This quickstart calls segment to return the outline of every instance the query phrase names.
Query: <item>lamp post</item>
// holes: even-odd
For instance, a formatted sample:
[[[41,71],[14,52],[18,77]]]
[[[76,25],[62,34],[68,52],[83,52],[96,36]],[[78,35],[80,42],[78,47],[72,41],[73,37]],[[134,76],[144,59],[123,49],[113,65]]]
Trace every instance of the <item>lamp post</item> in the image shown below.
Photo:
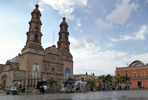
[[[125,74],[126,76],[126,83],[125,81],[126,85],[126,88],[124,89],[129,88],[128,83],[127,77],[128,75],[127,70]]]
[[[126,76],[128,76],[127,71],[125,73]]]
[[[29,92],[29,86],[30,74],[30,70],[28,73],[28,91],[26,92]]]

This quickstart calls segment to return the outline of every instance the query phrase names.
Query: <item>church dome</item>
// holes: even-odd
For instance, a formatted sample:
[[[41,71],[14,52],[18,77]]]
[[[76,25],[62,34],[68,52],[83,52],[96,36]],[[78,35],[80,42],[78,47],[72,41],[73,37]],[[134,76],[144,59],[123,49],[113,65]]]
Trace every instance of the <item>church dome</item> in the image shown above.
[[[142,61],[136,60],[132,62],[129,66],[129,67],[132,66],[140,66],[145,65]]]

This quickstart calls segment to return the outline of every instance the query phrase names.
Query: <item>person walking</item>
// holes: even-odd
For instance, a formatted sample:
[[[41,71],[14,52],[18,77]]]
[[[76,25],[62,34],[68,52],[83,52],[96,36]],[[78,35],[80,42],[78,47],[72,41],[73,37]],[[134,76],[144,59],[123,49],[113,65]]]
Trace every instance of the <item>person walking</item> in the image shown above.
[[[78,91],[79,86],[77,84],[76,87],[76,91]]]
[[[43,87],[44,87],[44,93],[46,93],[47,87],[46,83]]]
[[[22,92],[22,85],[20,84],[19,88],[19,92]]]

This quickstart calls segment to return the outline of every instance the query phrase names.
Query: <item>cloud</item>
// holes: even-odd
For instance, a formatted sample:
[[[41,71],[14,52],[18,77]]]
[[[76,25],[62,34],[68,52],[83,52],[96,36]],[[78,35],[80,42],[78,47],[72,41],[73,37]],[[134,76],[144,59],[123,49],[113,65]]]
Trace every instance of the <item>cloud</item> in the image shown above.
[[[128,35],[121,35],[119,39],[116,39],[109,37],[110,40],[115,42],[121,40],[145,40],[145,37],[148,33],[148,26],[146,25],[142,25],[144,26],[140,27],[140,30],[136,32],[132,33],[134,34]]]
[[[76,23],[76,24],[79,28],[81,26],[80,19],[78,19]]]
[[[125,21],[129,18],[132,11],[132,10],[136,10],[139,6],[138,4],[133,3],[129,4],[130,0],[122,0],[122,3],[118,4],[116,4],[116,9],[111,12],[112,13],[106,16],[106,20],[110,21],[111,22],[120,24],[124,24]]]
[[[145,0],[144,4],[145,2],[145,4],[148,3],[148,0]]]
[[[88,49],[93,49],[94,45],[93,43],[93,39],[88,36],[86,36],[80,39],[77,39],[77,40],[73,38],[70,37],[69,40],[70,38],[71,48],[74,49],[79,49],[77,48],[82,49],[88,48],[86,49],[90,48]],[[99,49],[100,49],[100,48],[99,47]]]
[[[103,15],[107,13],[106,9],[102,9],[102,13]]]
[[[44,9],[39,7],[40,12],[41,11],[44,11]]]
[[[126,28],[132,24],[130,23],[126,25]]]
[[[126,52],[122,52],[113,50],[109,50],[103,51],[102,52],[101,47],[94,45],[94,42],[90,41],[92,39],[87,37],[88,38],[76,39],[71,37],[70,39],[71,45],[70,44],[71,50],[71,54],[73,55],[74,67],[74,74],[85,74],[87,71],[90,75],[90,73],[94,73],[94,74],[99,76],[100,75],[106,75],[108,74],[115,75],[116,66],[119,67],[127,67],[127,63],[129,64],[136,60],[139,60],[145,63],[147,63],[147,59],[148,53],[140,54],[131,54]]]
[[[115,42],[119,40],[109,37],[110,40]]]
[[[70,20],[72,20],[76,17],[73,15],[72,16],[72,12],[75,10],[76,6],[82,6],[80,7],[88,5],[87,4],[87,0],[41,0],[41,2],[39,3],[43,4],[47,4],[51,6],[52,7],[54,8],[52,9],[58,10],[60,15],[63,16],[64,13],[66,17],[66,18]]]
[[[113,29],[114,28],[111,22],[108,23],[103,21],[102,18],[98,18],[100,19],[95,20],[95,22],[98,26],[99,28],[104,29],[108,28],[109,29]]]
[[[105,47],[110,47],[115,46],[113,44],[109,43],[105,43],[107,42],[103,43],[107,46]]]
[[[91,38],[87,37],[85,37],[81,39],[70,38],[71,46],[71,52],[73,56],[74,64],[74,73],[81,74],[86,72],[86,71],[90,73],[92,72],[93,73],[94,71],[95,75],[107,74],[110,73],[110,74],[114,74],[115,67],[118,66],[115,64],[123,65],[118,63],[122,63],[121,61],[116,59],[116,58],[123,57],[127,55],[125,52],[117,52],[113,50],[111,52],[110,50],[104,51],[102,52],[99,46],[95,46]]]
[[[13,42],[15,41],[11,42],[13,41],[9,42],[11,41],[0,40],[0,47],[1,45],[0,53],[0,57],[1,55],[0,60],[0,64],[3,63],[4,65],[7,60],[12,58],[18,55],[18,53],[21,53],[21,51],[25,44],[24,43],[16,42],[17,41]]]
[[[76,24],[75,30],[77,31],[84,32],[78,28],[82,27],[81,26],[80,19],[77,19]]]
[[[122,35],[120,39],[123,40],[145,40],[145,34],[147,34],[148,32],[148,26],[143,25],[138,32],[133,33],[132,36],[124,35]]]

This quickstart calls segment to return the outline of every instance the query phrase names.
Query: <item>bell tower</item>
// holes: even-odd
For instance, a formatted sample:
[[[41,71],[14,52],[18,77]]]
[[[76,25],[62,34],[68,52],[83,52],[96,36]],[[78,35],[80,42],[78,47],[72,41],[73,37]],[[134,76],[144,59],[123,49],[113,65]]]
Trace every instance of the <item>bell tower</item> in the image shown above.
[[[64,17],[62,23],[60,25],[59,40],[58,43],[58,49],[62,52],[67,52],[68,54],[69,50],[69,47],[70,43],[68,39],[69,34],[68,30],[68,26],[65,20],[67,19]]]
[[[37,69],[38,71],[38,75],[41,75],[42,66],[42,62],[44,55],[44,50],[42,46],[41,45],[41,36],[42,38],[41,27],[42,23],[40,19],[41,18],[41,14],[38,8],[39,8],[39,5],[37,4],[36,3],[35,8],[31,13],[31,20],[29,22],[29,31],[26,33],[27,37],[26,45],[24,47],[21,52],[20,60],[20,64],[19,66],[20,70],[26,70],[26,73],[30,73],[30,77],[32,75],[33,77],[34,70]]]
[[[32,14],[31,12],[32,17],[29,23],[29,31],[25,34],[27,35],[27,39],[25,47],[24,46],[23,51],[28,48],[30,48],[38,50],[43,50],[42,46],[41,45],[41,36],[42,38],[41,27],[42,23],[40,19],[41,15],[41,14],[38,8],[40,6],[37,4],[36,3],[35,8],[32,12]]]
[[[66,18],[64,17],[63,16],[63,20],[61,24],[60,25],[60,30],[58,34],[59,34],[59,41],[57,42],[58,48],[58,49],[61,53],[61,58],[63,59],[64,65],[64,69],[63,67],[64,71],[63,69],[64,73],[65,78],[64,76],[65,79],[69,77],[73,77],[73,57],[70,52],[70,46],[69,37],[68,26],[66,22]]]

